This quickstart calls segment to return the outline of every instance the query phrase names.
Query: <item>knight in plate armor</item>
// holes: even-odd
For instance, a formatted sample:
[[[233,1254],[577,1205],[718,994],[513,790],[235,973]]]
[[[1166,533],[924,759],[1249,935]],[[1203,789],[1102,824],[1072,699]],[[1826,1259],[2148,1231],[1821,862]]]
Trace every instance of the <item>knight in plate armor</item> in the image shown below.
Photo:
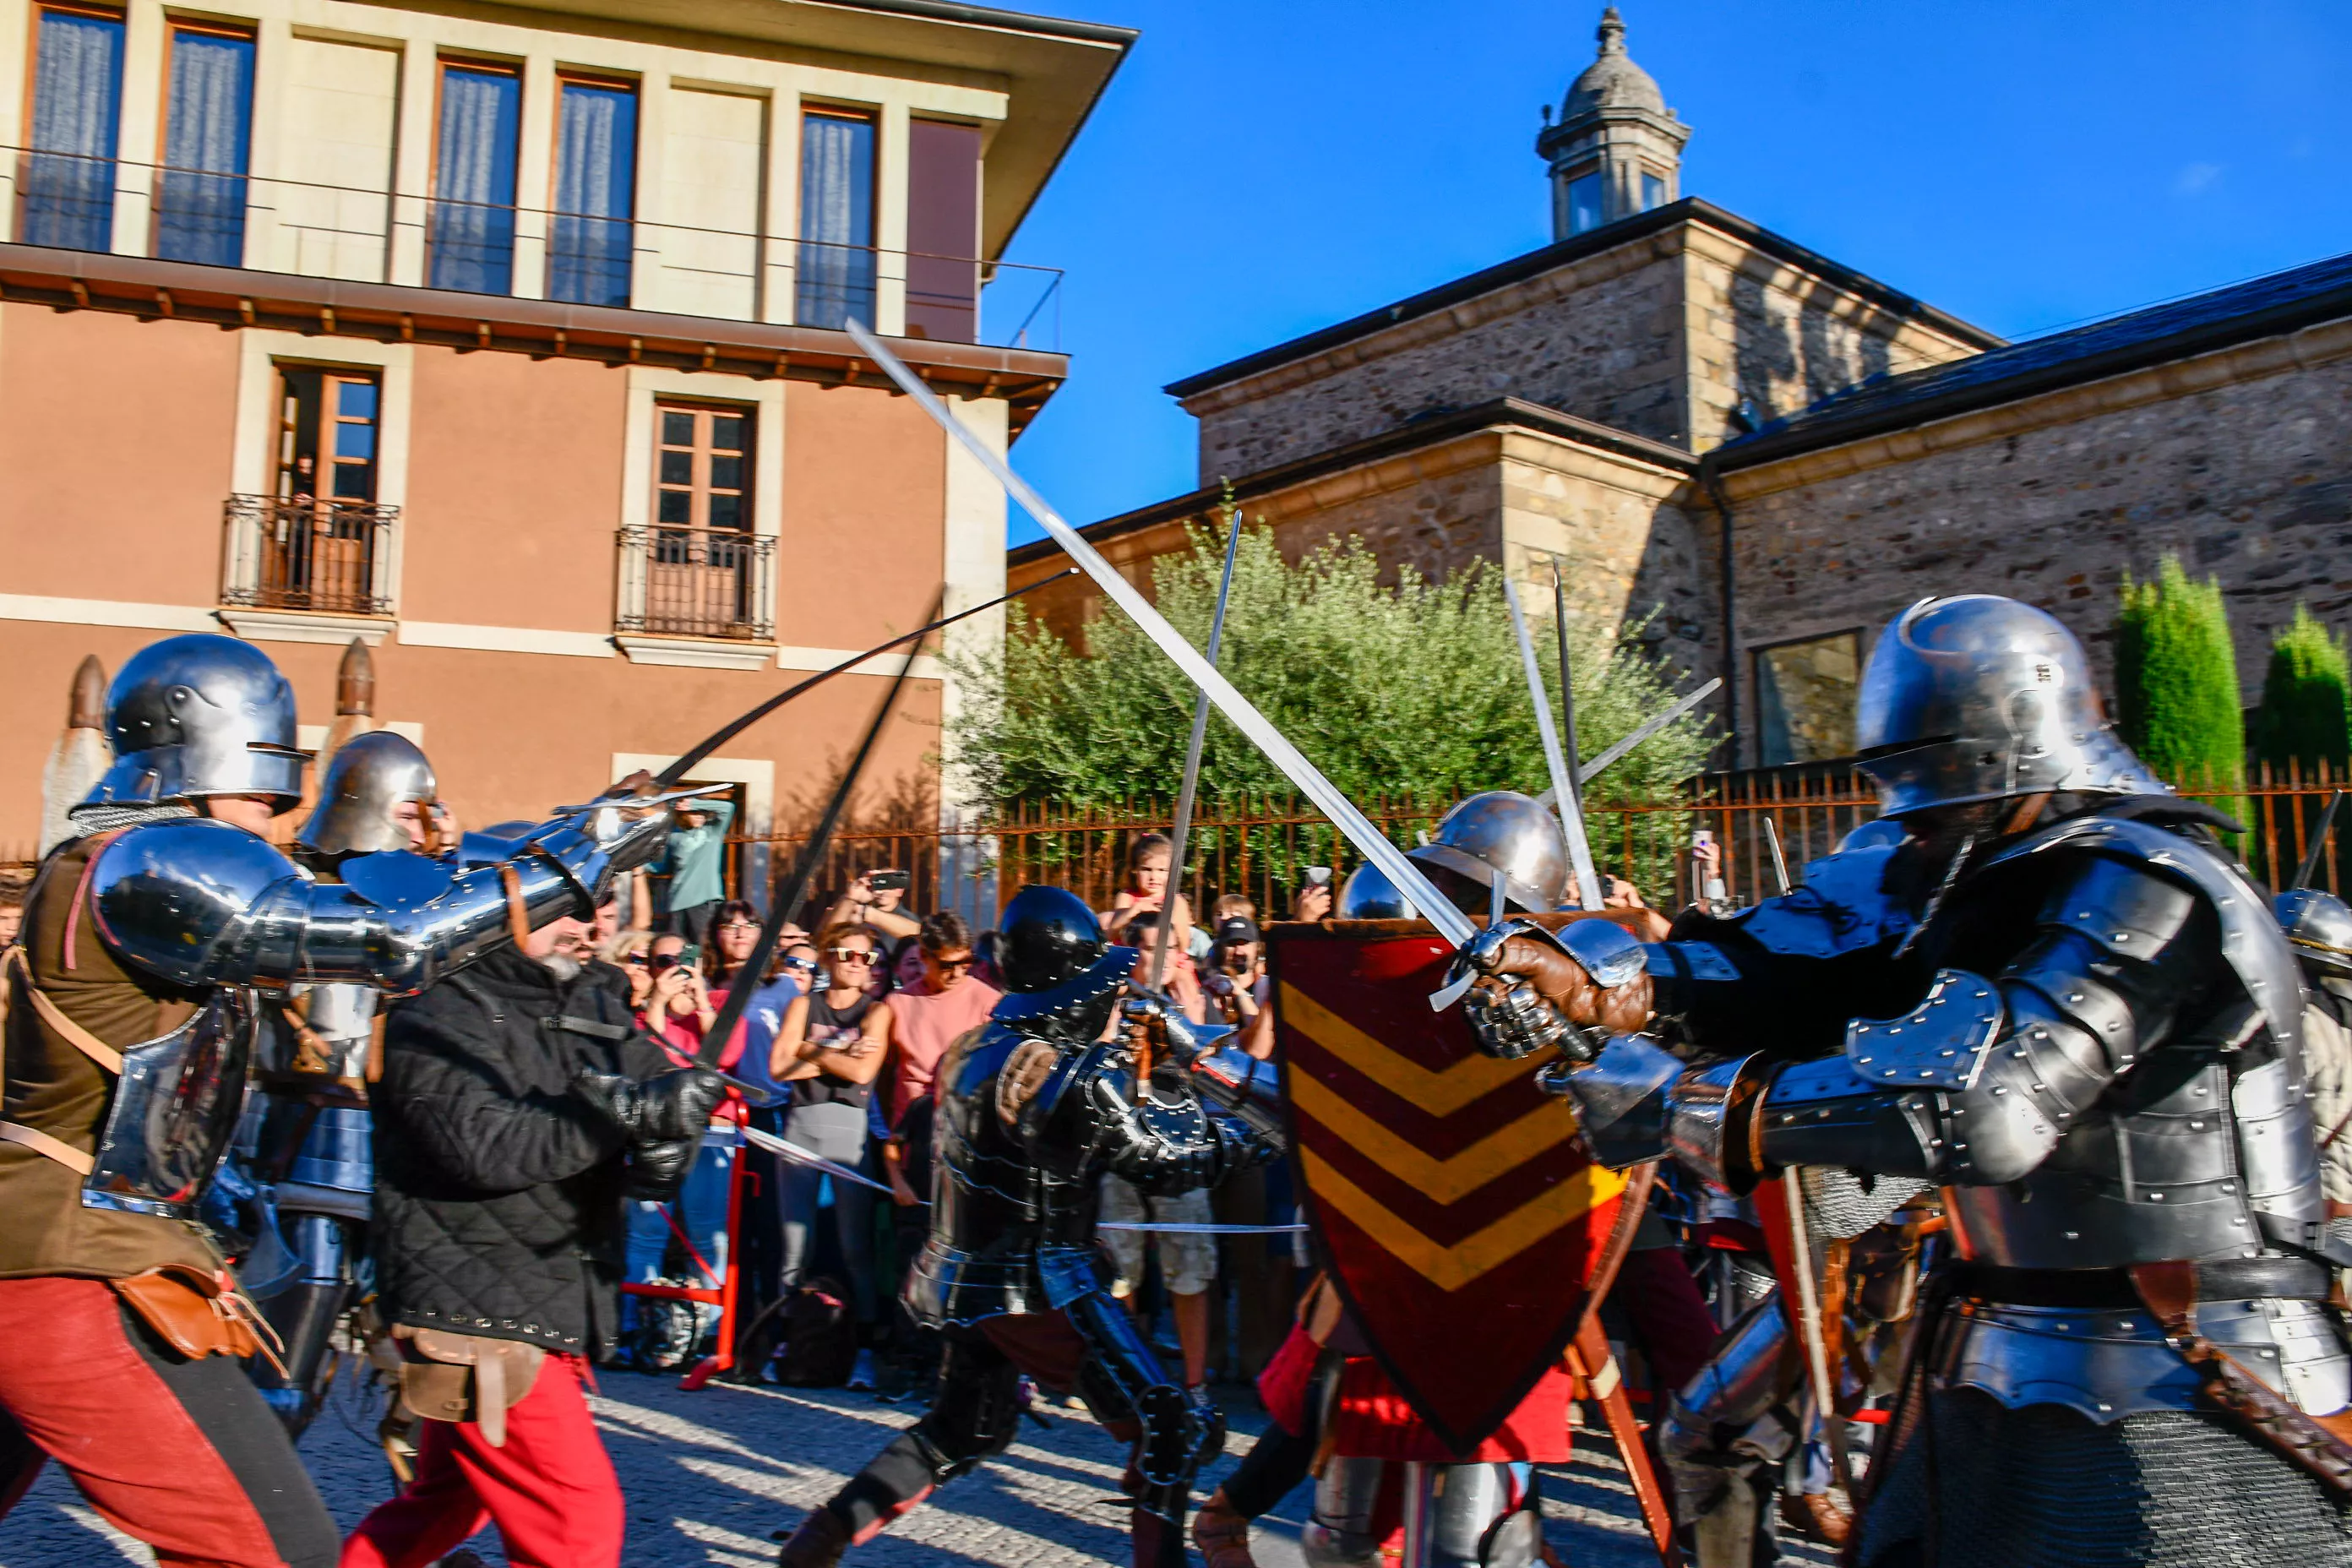
[[[372,1207],[374,1176],[366,1082],[383,993],[367,984],[300,984],[264,1009],[256,1080],[262,1091],[249,1107],[218,1187],[238,1187],[257,1240],[239,1266],[244,1283],[283,1342],[275,1361],[254,1358],[247,1369],[292,1436],[299,1438],[319,1408],[332,1365],[328,1354],[333,1329],[354,1301]],[[341,864],[358,856],[432,849],[439,789],[430,761],[412,741],[392,731],[357,734],[336,751],[320,776],[317,805],[289,855],[321,882],[339,882]]]
[[[1906,837],[1877,858],[1732,920],[1679,928],[1639,973],[1606,986],[1534,932],[1496,942],[1471,999],[1473,1026],[1496,1055],[1563,1047],[1545,1079],[1573,1101],[1595,1155],[1619,1167],[1668,1155],[1727,1191],[1807,1171],[1842,1173],[1863,1197],[1891,1181],[1940,1187],[1956,1260],[1934,1278],[1889,1440],[1875,1462],[1855,1560],[1864,1564],[2352,1563],[2352,1451],[2321,1422],[2345,1411],[2352,1366],[2326,1306],[2331,1264],[2347,1256],[2322,1195],[2304,1056],[2302,986],[2286,937],[2217,837],[2237,825],[2165,789],[2107,728],[2082,648],[2052,616],[2000,596],[1969,595],[1916,603],[1881,635],[1862,681],[1857,726],[1862,762]],[[1700,1059],[1686,1063],[1645,1036],[1579,1033],[1638,1000]]]
[[[657,852],[667,814],[604,802],[542,824],[508,846],[498,863],[464,869],[402,849],[353,855],[325,882],[260,837],[271,819],[299,804],[302,769],[292,689],[264,653],[233,637],[193,634],[154,643],[126,661],[109,692],[107,726],[115,763],[72,816],[78,833],[48,854],[27,901],[21,945],[7,954],[5,1102],[0,1112],[0,1496],[16,1498],[44,1451],[60,1459],[96,1510],[171,1561],[310,1565],[335,1562],[339,1536],[281,1426],[233,1358],[259,1353],[268,1339],[195,1219],[239,1117],[268,1001],[299,986],[353,985],[404,995],[566,913],[589,914],[610,878]]]
[[[1159,1195],[1206,1187],[1274,1152],[1266,1138],[1204,1093],[1181,1059],[1181,1026],[1154,1000],[1131,1001],[1126,1040],[1106,1038],[1137,960],[1134,949],[1108,944],[1093,914],[1072,893],[1031,886],[1004,910],[1006,994],[985,1024],[953,1043],[938,1071],[931,1236],[911,1268],[902,1299],[918,1321],[942,1331],[945,1345],[938,1396],[929,1412],[803,1521],[781,1552],[784,1568],[831,1568],[847,1546],[869,1539],[940,1485],[1008,1447],[1024,1411],[1021,1379],[1077,1393],[1109,1432],[1132,1447],[1128,1482],[1137,1568],[1177,1568],[1184,1561],[1182,1519],[1194,1476],[1223,1448],[1223,1414],[1170,1377],[1108,1285],[1094,1241],[1100,1177],[1108,1170]],[[1146,1047],[1158,1064],[1138,1093],[1138,1051]]]

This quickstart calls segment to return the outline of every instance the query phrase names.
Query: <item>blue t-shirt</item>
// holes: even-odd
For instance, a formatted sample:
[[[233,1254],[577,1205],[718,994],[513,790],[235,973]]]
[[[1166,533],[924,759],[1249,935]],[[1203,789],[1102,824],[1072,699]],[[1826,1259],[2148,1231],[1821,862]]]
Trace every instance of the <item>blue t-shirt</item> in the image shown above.
[[[802,994],[799,983],[787,975],[770,981],[754,991],[743,1013],[744,1049],[733,1070],[736,1077],[780,1097],[788,1094],[791,1086],[775,1082],[769,1067],[772,1048],[791,1003]]]

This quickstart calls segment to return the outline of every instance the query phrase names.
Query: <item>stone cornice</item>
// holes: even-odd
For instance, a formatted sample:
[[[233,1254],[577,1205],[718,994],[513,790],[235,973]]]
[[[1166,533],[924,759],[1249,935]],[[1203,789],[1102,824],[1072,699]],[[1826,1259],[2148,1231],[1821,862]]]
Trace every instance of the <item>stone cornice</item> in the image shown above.
[[[1871,435],[1722,472],[1721,484],[1735,505],[1786,490],[2109,414],[2352,358],[2352,316],[2316,324],[2295,331],[2052,391],[1902,429]]]

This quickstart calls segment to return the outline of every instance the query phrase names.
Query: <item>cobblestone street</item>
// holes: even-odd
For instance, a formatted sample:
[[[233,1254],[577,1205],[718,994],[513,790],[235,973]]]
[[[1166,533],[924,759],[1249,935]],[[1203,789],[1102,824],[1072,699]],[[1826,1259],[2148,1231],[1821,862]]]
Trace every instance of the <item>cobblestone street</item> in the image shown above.
[[[773,1562],[772,1531],[792,1526],[919,1413],[913,1405],[884,1405],[861,1394],[713,1387],[682,1394],[672,1378],[606,1373],[596,1411],[630,1503],[629,1568],[717,1564],[752,1568]],[[855,1568],[1062,1568],[1126,1562],[1123,1508],[1112,1502],[1123,1458],[1081,1412],[1054,1410],[1003,1458],[951,1486],[848,1560]],[[1578,1461],[1545,1473],[1548,1532],[1561,1561],[1574,1568],[1636,1568],[1654,1562],[1606,1437],[1580,1436]],[[112,1562],[152,1563],[150,1552],[103,1527],[52,1466],[0,1531],[0,1568],[84,1568]],[[373,1412],[344,1384],[301,1447],[341,1525],[347,1530],[390,1490],[390,1476],[370,1438]],[[1267,1568],[1296,1568],[1295,1537],[1307,1501],[1304,1488],[1264,1523],[1256,1557]],[[1246,1391],[1226,1391],[1234,1431],[1225,1459],[1203,1480],[1202,1495],[1246,1450],[1264,1420]],[[473,1543],[494,1562],[504,1563],[493,1531]]]

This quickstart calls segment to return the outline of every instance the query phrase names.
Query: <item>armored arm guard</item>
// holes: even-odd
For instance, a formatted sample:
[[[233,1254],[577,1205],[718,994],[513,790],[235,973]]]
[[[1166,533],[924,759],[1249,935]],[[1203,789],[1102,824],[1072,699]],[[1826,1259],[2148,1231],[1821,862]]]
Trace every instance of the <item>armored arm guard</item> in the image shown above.
[[[1552,1086],[1578,1099],[1599,1158],[1620,1165],[1668,1153],[1713,1183],[1740,1191],[1771,1169],[1821,1164],[1958,1184],[2001,1184],[2025,1176],[2051,1154],[2068,1126],[2147,1056],[2179,1037],[2189,1008],[2227,987],[2225,965],[2199,892],[2149,866],[2091,854],[2059,879],[2046,900],[2031,939],[1995,980],[1954,968],[1940,972],[1919,1006],[1904,1017],[1851,1022],[1843,1054],[1782,1068],[1756,1056],[1676,1073],[1667,1054],[1637,1038],[1613,1038],[1591,1068],[1551,1075]],[[2242,994],[2205,1025],[2223,1048],[2239,1043],[2261,1021],[2261,1010]]]
[[[569,913],[587,919],[612,876],[642,862],[662,841],[666,814],[629,819],[612,807],[600,807],[550,823],[516,843],[517,854],[499,864],[464,869],[416,854],[386,851],[344,861],[340,883],[320,883],[264,840],[227,824],[196,817],[152,823],[127,831],[101,850],[90,868],[92,907],[104,940],[123,959],[176,986],[238,984],[275,989],[295,984],[358,983],[403,995],[420,991],[442,975],[509,940],[517,914],[531,930]]]
[[[1015,1125],[1039,1164],[1072,1174],[1106,1168],[1151,1195],[1171,1195],[1215,1184],[1228,1174],[1273,1157],[1276,1148],[1235,1117],[1204,1102],[1186,1086],[1169,1097],[1154,1094],[1139,1106],[1132,1099],[1133,1076],[1123,1051],[1099,1042],[1079,1052],[1063,1052],[1041,1089],[1019,1113]]]

